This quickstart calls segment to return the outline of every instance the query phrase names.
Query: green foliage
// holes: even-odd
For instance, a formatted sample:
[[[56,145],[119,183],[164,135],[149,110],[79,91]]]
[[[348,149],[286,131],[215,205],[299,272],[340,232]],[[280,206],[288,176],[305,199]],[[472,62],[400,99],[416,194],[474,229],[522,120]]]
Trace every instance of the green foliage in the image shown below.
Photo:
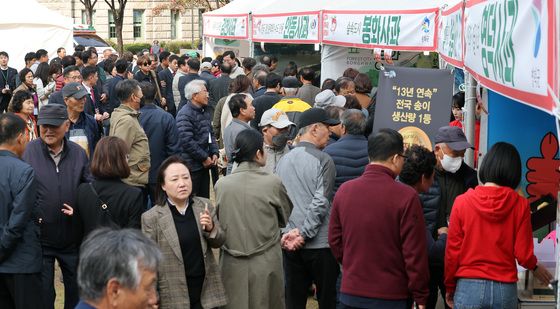
[[[151,46],[149,43],[131,43],[127,44],[124,44],[124,50],[132,52],[134,54],[136,54],[140,52],[144,49],[148,49],[149,50]]]
[[[192,42],[188,41],[168,41],[166,42],[160,42],[162,48],[170,52],[177,54],[179,54],[181,48],[182,49],[190,49],[194,48]]]
[[[105,40],[113,49],[118,50],[118,44],[110,39],[107,39]]]

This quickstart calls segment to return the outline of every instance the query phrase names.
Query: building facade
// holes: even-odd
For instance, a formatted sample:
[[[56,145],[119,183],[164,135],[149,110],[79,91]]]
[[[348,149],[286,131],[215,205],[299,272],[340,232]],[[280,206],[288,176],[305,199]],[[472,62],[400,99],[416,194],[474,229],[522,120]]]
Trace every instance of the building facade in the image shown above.
[[[182,14],[176,11],[164,10],[156,17],[152,11],[153,7],[170,2],[161,0],[128,0],[125,9],[123,27],[123,39],[124,43],[146,42],[150,43],[154,40],[165,41],[175,40],[182,41],[195,41],[200,39],[202,35],[202,14],[205,10],[196,8],[192,9],[188,9]],[[98,35],[105,39],[110,39],[116,42],[116,36],[114,20],[108,5],[102,0],[98,0],[94,8],[93,21],[93,25]],[[36,0],[41,4],[66,16],[73,18],[75,24],[87,24],[86,17],[86,10],[80,0]]]

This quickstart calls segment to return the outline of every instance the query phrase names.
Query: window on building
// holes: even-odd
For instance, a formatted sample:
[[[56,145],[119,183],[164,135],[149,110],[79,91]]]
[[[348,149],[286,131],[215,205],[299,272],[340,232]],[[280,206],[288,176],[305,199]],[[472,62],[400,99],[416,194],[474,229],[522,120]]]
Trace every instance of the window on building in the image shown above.
[[[87,12],[86,10],[82,10],[81,13],[81,23],[85,25],[88,25],[87,18]],[[96,9],[95,11],[94,9],[92,16],[92,25],[95,26]]]
[[[111,10],[108,10],[108,28],[109,38],[116,38],[116,30],[114,18],[113,14]]]
[[[179,26],[180,28],[180,13],[177,11],[171,11],[171,39],[178,39],[178,34],[180,31]]]
[[[144,10],[133,10],[133,34],[135,39],[138,38],[143,38]]]

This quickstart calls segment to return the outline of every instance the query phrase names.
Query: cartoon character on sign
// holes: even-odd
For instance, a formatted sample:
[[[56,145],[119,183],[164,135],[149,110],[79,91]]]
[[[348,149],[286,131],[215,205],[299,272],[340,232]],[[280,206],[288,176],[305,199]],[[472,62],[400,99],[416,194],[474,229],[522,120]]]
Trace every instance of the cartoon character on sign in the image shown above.
[[[429,33],[430,31],[430,24],[431,22],[429,18],[427,17],[426,16],[423,20],[421,28],[424,33]]]
[[[337,26],[337,21],[336,16],[334,16],[331,18],[330,27],[330,31],[333,32],[336,30]]]
[[[559,188],[560,178],[560,173],[559,169],[560,165],[560,159],[556,159],[559,147],[558,141],[556,137],[553,133],[549,132],[543,138],[540,145],[541,157],[535,157],[527,159],[527,166],[528,170],[526,177],[529,183],[526,188],[526,190],[529,196],[528,200],[531,202],[537,200],[543,196],[549,194],[556,196]]]

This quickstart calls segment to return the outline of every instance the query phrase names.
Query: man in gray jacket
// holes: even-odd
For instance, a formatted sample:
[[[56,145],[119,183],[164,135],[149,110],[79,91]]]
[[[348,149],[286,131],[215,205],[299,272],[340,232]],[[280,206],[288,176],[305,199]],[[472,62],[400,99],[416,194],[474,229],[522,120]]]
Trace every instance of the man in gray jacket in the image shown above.
[[[0,177],[0,308],[42,308],[43,304],[41,294],[41,278],[42,258],[41,245],[39,239],[39,228],[37,220],[36,189],[35,175],[32,167],[20,159],[28,142],[25,135],[26,123],[19,117],[13,113],[0,114],[0,168],[3,172]]]
[[[286,283],[286,304],[289,309],[305,308],[308,289],[312,282],[316,284],[319,308],[336,308],[336,282],[339,272],[339,267],[328,246],[328,227],[334,183],[336,172],[334,163],[329,155],[321,151],[327,144],[329,137],[329,126],[338,125],[339,121],[330,119],[323,109],[311,108],[302,113],[298,122],[300,141],[294,149],[282,157],[277,166],[277,173],[283,183],[294,206],[282,238],[285,277]]]

